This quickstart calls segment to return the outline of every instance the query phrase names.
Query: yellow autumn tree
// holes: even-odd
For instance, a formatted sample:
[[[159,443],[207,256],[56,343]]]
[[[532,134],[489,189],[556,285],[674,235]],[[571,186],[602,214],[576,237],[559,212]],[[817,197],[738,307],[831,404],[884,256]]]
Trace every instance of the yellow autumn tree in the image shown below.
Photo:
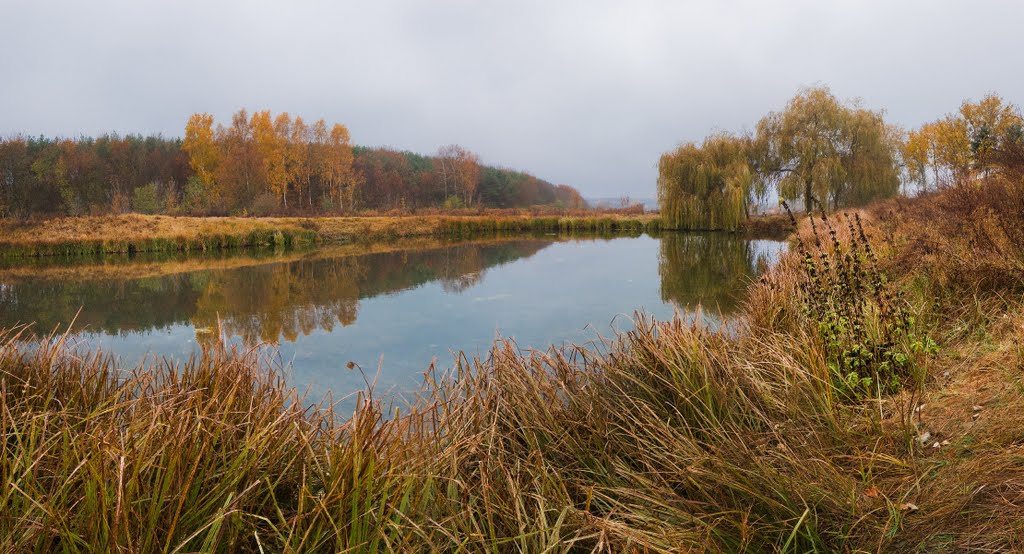
[[[991,161],[991,154],[1000,147],[1009,142],[1019,142],[1024,134],[1024,120],[1018,107],[1004,100],[993,92],[978,102],[963,102],[959,111],[964,123],[970,141],[971,157],[977,169],[984,170]]]
[[[226,208],[233,209],[243,208],[250,205],[253,199],[265,189],[265,183],[261,159],[253,141],[253,133],[248,112],[244,108],[232,115],[230,127],[217,126],[216,139],[221,156],[215,177],[218,189]]]
[[[311,130],[310,159],[310,167],[312,175],[321,185],[321,192],[323,196],[319,201],[324,202],[333,198],[334,193],[329,186],[330,170],[329,157],[329,150],[330,134],[325,121],[321,118],[314,123]]]
[[[283,206],[287,208],[287,174],[285,162],[285,145],[277,131],[269,111],[265,110],[253,113],[250,124],[256,149],[260,157],[265,180],[270,190],[280,201]]]
[[[995,94],[989,94],[978,102],[964,101],[957,113],[949,114],[938,120],[923,124],[920,128],[909,133],[903,149],[903,157],[910,179],[921,184],[926,188],[941,187],[967,179],[975,173],[990,171],[991,155],[1009,143],[1021,141],[1024,136],[1024,120],[1018,107]]]
[[[308,200],[308,206],[312,208],[312,196],[310,192],[312,171],[311,166],[311,159],[312,141],[311,130],[300,116],[296,116],[292,123],[287,152],[288,179],[297,193],[298,205],[302,205],[302,194],[306,193]]]
[[[189,157],[189,165],[203,183],[209,185],[213,184],[214,176],[219,161],[220,153],[214,135],[214,119],[212,115],[205,113],[196,113],[191,115],[186,125],[185,136],[182,147]]]
[[[470,205],[474,199],[478,186],[480,172],[478,155],[457,144],[451,144],[439,148],[436,158],[440,170],[444,188],[445,199],[448,200],[450,194],[460,197],[464,205]]]
[[[326,151],[327,161],[326,165],[329,188],[337,198],[338,208],[342,210],[354,208],[355,191],[357,182],[353,166],[354,157],[351,145],[349,132],[346,126],[341,124],[335,124],[330,131],[329,140]]]
[[[457,188],[462,192],[464,204],[468,206],[472,205],[477,192],[480,174],[479,161],[479,157],[473,152],[463,149],[455,164],[455,181]]]
[[[920,183],[926,188],[941,188],[966,177],[971,167],[970,143],[965,123],[962,119],[954,116],[949,116],[923,125],[919,129],[909,132],[902,151],[903,158],[910,180]]]

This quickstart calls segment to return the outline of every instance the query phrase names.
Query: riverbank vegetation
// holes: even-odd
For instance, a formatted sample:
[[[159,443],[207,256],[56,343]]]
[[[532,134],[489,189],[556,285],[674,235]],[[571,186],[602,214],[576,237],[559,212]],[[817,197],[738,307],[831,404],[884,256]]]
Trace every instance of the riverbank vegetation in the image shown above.
[[[6,439],[0,443],[0,545],[13,550],[234,551],[334,552],[339,551],[605,552],[1010,551],[1024,548],[1024,434],[1024,300],[1024,153],[1009,143],[992,157],[991,172],[918,198],[889,200],[861,210],[802,220],[794,249],[750,288],[731,329],[719,331],[678,321],[654,323],[638,315],[636,329],[613,340],[604,354],[580,348],[523,355],[510,344],[500,342],[486,360],[459,359],[452,372],[430,372],[414,405],[395,410],[366,390],[353,414],[337,414],[298,395],[260,352],[208,348],[201,358],[122,371],[106,356],[71,351],[61,336],[27,352],[11,330],[0,348],[0,406]]]
[[[0,220],[0,257],[9,258],[59,255],[68,256],[122,253],[211,251],[249,247],[295,247],[395,240],[422,237],[461,239],[520,233],[556,232],[563,233],[645,232],[659,230],[660,220],[655,214],[576,211],[499,211],[473,215],[415,215],[336,217],[278,217],[256,218],[232,217],[178,217],[131,214],[112,216],[90,216],[33,220]]]
[[[720,132],[707,137],[702,143],[686,143],[661,157],[659,165],[658,196],[667,229],[738,229],[764,206],[774,210],[775,198],[802,206],[805,215],[819,209],[826,212],[856,207],[897,195],[902,186],[928,190],[987,173],[992,168],[992,155],[1006,145],[1024,140],[1024,123],[1019,108],[992,94],[977,102],[965,101],[958,112],[908,133],[884,121],[883,112],[865,109],[858,103],[842,103],[826,88],[808,88],[795,95],[781,112],[770,113],[758,122],[753,132],[740,135]]]
[[[508,208],[544,205],[576,210],[587,205],[571,185],[555,185],[524,172],[483,165],[475,154],[458,145],[442,146],[433,157],[385,148],[354,147],[344,124],[329,125],[322,119],[310,124],[285,112],[274,116],[269,111],[237,111],[228,125],[217,125],[210,114],[193,114],[186,124],[184,139],[109,135],[73,139],[17,136],[0,139],[0,217],[103,215],[129,213],[177,215],[337,215],[369,210],[455,209],[469,207]]]

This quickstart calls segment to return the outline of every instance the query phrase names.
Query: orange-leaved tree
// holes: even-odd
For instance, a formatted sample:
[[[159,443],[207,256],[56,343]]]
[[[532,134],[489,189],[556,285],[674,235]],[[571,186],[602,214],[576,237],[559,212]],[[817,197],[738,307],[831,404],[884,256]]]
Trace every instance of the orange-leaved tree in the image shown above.
[[[215,140],[213,125],[214,119],[212,115],[205,113],[196,113],[191,115],[186,125],[185,136],[182,147],[189,156],[189,165],[203,183],[210,185],[214,183],[214,176],[220,157],[220,152]]]

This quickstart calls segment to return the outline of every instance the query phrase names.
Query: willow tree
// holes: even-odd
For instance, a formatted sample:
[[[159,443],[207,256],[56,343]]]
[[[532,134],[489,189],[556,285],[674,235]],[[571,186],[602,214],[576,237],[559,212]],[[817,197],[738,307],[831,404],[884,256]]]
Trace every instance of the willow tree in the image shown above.
[[[878,198],[893,196],[899,192],[900,178],[898,159],[901,143],[901,133],[884,122],[882,113],[840,103],[826,87],[802,89],[787,105],[783,111],[770,113],[758,123],[753,143],[754,173],[761,188],[777,187],[780,196],[787,200],[803,200],[805,211],[810,212],[816,201],[823,210],[859,205]]]
[[[748,139],[722,133],[708,137],[700,146],[693,143],[684,144],[672,152],[664,154],[660,159],[658,188],[659,204],[667,227],[681,229],[737,229],[743,222],[748,214],[753,181],[748,158]]]

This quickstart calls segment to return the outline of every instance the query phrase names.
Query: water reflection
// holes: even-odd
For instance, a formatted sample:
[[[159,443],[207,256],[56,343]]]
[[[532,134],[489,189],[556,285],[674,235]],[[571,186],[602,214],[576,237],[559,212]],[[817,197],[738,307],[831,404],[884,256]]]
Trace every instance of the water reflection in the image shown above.
[[[203,284],[208,280],[204,272],[127,280],[97,280],[6,279],[0,287],[0,327],[10,327],[18,324],[33,323],[37,331],[46,332],[56,329],[61,330],[74,319],[74,330],[88,329],[108,333],[142,331],[190,321],[196,312],[195,308],[203,292]]]
[[[447,293],[460,293],[482,280],[488,269],[511,261],[530,257],[553,241],[521,240],[497,243],[456,245],[424,250],[404,251],[321,259],[305,259],[286,263],[263,265],[243,271],[231,271],[212,274],[197,303],[193,323],[200,328],[215,328],[219,317],[221,326],[230,336],[240,337],[248,342],[276,342],[281,339],[291,342],[316,330],[333,331],[336,325],[347,326],[356,322],[360,300],[410,289],[438,280]]]
[[[194,327],[199,341],[211,340],[217,327],[249,343],[291,341],[319,330],[330,333],[338,326],[349,326],[357,320],[361,300],[402,291],[437,281],[445,294],[460,294],[480,284],[490,268],[528,258],[557,242],[553,239],[524,239],[466,243],[355,255],[324,250],[281,258],[254,251],[232,259],[221,255],[205,258],[147,259],[133,265],[124,258],[107,259],[99,266],[63,266],[55,259],[43,259],[31,267],[0,267],[0,327],[34,321],[36,331],[48,331],[74,323],[74,329],[109,335],[149,331],[182,324]],[[782,246],[775,241],[751,241],[724,234],[671,234],[659,236],[657,268],[661,300],[682,309],[702,305],[706,313],[721,317],[734,313],[744,287],[777,258]],[[574,290],[535,291],[535,295],[572,295]],[[617,264],[616,259],[595,260],[588,263]]]
[[[0,328],[33,321],[37,331],[48,331],[74,323],[73,329],[108,334],[143,332],[184,324],[195,327],[197,340],[211,340],[218,326],[229,335],[251,342],[293,341],[316,330],[333,331],[336,326],[348,326],[356,322],[360,300],[410,289],[438,280],[446,293],[460,293],[480,282],[489,268],[531,256],[555,241],[526,239],[495,242],[473,243],[360,255],[332,256],[329,250],[286,261],[252,258],[255,263],[238,267],[207,269],[134,278],[111,277],[110,271],[84,270],[77,280],[74,272],[60,271],[48,274],[46,267],[69,268],[55,266],[53,260],[44,260],[35,273],[24,269],[0,271]],[[122,260],[112,262],[119,268]]]
[[[721,316],[727,316],[735,312],[742,297],[742,290],[767,267],[776,261],[781,251],[782,245],[776,241],[746,240],[724,233],[670,233],[661,237],[658,269],[659,273],[661,298],[681,308],[701,305],[706,312]]]
[[[361,374],[345,369],[350,361],[372,373],[381,366],[380,390],[414,390],[432,359],[445,368],[455,352],[485,356],[497,336],[513,338],[521,348],[544,348],[553,344],[585,344],[630,327],[635,309],[662,320],[702,303],[705,318],[713,323],[735,311],[740,292],[779,252],[782,243],[745,240],[731,235],[667,235],[585,240],[554,237],[480,241],[455,244],[355,245],[305,252],[248,252],[230,256],[111,258],[68,266],[51,259],[28,265],[0,266],[0,328],[33,321],[38,332],[62,329],[76,316],[77,343],[88,348],[99,346],[133,364],[150,355],[183,359],[217,338],[218,325],[232,343],[277,343],[276,353],[289,368],[289,382],[317,398],[330,391],[338,398],[365,386]]]

